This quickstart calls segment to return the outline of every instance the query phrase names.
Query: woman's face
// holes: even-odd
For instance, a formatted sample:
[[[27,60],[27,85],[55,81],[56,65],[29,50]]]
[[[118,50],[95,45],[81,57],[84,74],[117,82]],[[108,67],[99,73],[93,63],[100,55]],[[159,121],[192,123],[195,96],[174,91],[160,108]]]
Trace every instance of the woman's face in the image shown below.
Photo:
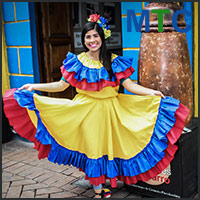
[[[102,44],[102,41],[97,31],[93,29],[93,30],[88,31],[85,35],[84,39],[86,47],[90,50],[88,51],[90,51],[94,52],[99,51],[100,48]]]

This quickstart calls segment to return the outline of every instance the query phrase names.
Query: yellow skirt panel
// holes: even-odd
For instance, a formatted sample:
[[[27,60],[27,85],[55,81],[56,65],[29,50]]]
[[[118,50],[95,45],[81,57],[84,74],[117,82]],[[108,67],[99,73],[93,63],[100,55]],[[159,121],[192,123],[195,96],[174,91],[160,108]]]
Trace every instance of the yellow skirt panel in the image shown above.
[[[144,149],[146,145],[150,142],[157,116],[161,97],[155,96],[143,96],[119,94],[118,96],[110,97],[104,99],[91,97],[83,94],[77,94],[73,100],[52,98],[41,96],[34,94],[34,99],[36,107],[39,110],[42,121],[53,138],[62,146],[70,150],[77,151],[86,154],[88,158],[96,159],[108,154],[109,161],[115,158],[128,159],[134,156]],[[28,112],[32,120],[36,123],[34,113]]]

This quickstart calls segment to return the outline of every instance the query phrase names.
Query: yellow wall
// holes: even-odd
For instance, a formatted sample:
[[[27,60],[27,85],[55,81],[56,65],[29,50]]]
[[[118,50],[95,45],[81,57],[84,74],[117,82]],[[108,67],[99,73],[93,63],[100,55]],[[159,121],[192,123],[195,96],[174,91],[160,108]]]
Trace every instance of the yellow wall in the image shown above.
[[[8,73],[8,69],[7,54],[6,47],[5,36],[4,29],[4,25],[2,22],[2,96],[8,88],[9,90],[10,88],[10,83]]]
[[[194,2],[194,116],[197,117],[198,117],[198,2]]]

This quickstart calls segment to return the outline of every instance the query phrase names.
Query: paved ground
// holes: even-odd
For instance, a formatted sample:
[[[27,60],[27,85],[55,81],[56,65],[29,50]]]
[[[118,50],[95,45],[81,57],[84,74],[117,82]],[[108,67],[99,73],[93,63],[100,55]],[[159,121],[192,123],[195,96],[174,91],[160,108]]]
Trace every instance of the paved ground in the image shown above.
[[[84,180],[84,174],[76,168],[62,165],[58,165],[50,162],[46,159],[38,160],[37,155],[37,151],[33,149],[32,143],[28,143],[18,139],[14,138],[13,140],[2,145],[2,198],[89,198],[94,196],[93,190],[91,186],[88,182]],[[143,197],[136,194],[131,194],[124,189],[122,182],[119,182],[117,189],[112,189],[113,198],[140,198]],[[106,187],[110,188],[108,182]]]
[[[69,167],[52,163],[51,163],[46,159],[38,160],[37,155],[37,151],[33,149],[33,144],[25,142],[14,137],[12,141],[2,144],[2,198],[90,198],[94,196],[93,190],[91,186],[88,182],[84,180],[84,174],[77,169],[73,167]],[[115,189],[111,188],[112,194],[112,198],[145,198],[146,196],[130,193],[124,188],[122,182],[118,182],[118,187]],[[109,182],[106,187],[110,188]]]

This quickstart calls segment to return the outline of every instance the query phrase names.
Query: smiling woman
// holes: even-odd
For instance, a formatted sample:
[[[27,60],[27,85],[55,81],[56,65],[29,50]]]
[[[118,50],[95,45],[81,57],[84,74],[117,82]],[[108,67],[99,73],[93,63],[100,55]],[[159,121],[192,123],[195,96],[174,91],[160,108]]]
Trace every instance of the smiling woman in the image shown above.
[[[90,17],[90,19],[83,28],[82,35],[82,43],[86,51],[78,55],[68,52],[67,57],[63,62],[63,66],[61,67],[62,79],[56,82],[39,84],[27,84],[18,89],[8,90],[4,96],[5,112],[11,123],[19,134],[35,143],[35,149],[39,150],[38,158],[44,158],[48,156],[49,161],[60,164],[75,166],[85,173],[85,179],[89,180],[93,186],[95,193],[95,198],[111,197],[111,191],[102,187],[102,183],[109,179],[112,187],[117,187],[117,179],[129,184],[135,183],[138,181],[146,181],[154,177],[167,167],[173,158],[177,148],[174,144],[180,136],[184,127],[184,122],[188,114],[189,110],[177,100],[171,97],[166,97],[159,91],[147,88],[134,83],[129,78],[134,71],[132,64],[133,59],[116,55],[107,51],[105,41],[109,28],[106,24],[106,20],[95,15]],[[66,90],[71,85],[76,87],[77,94],[73,100],[53,98],[38,95],[32,92],[32,90],[37,90],[50,92]],[[118,93],[120,84],[137,95],[127,95]]]
[[[89,22],[84,25],[81,38],[82,40],[83,47],[86,49],[86,55],[93,60],[97,60],[101,61],[101,62],[108,73],[110,78],[113,76],[113,72],[111,68],[111,53],[107,50],[106,46],[105,39],[109,37],[109,35],[105,34],[105,30],[109,29],[109,27],[106,23],[106,21],[102,16],[100,19],[100,16],[96,14],[93,14],[88,20]],[[100,28],[103,27],[105,28]]]
[[[85,45],[88,49],[90,53],[88,53],[86,54],[90,57],[92,55],[89,55],[93,52],[99,51],[100,47],[101,47],[102,43],[101,39],[97,31],[95,30],[90,30],[92,31],[88,31],[85,36]],[[91,58],[95,60],[99,60],[98,56],[97,58]]]

